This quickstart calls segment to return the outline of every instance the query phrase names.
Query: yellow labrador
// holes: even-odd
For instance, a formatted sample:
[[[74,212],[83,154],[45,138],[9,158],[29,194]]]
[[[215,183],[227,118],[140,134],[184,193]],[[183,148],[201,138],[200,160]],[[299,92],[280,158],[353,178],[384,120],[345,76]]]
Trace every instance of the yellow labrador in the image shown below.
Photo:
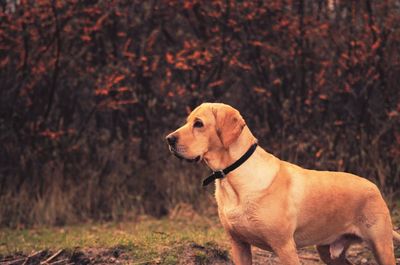
[[[195,161],[204,161],[215,173],[210,180],[216,179],[216,197],[220,220],[232,243],[232,256],[235,264],[251,264],[252,260],[250,245],[275,252],[279,257],[282,264],[300,264],[296,248],[315,244],[322,261],[328,264],[351,264],[345,257],[346,251],[352,243],[364,241],[371,247],[378,263],[382,265],[395,265],[393,237],[400,242],[400,235],[393,231],[389,211],[378,189],[372,182],[349,173],[311,170],[280,160],[260,147],[256,147],[257,140],[246,125],[244,120],[237,110],[228,105],[217,103],[204,103],[195,109],[189,116],[186,124],[166,137],[171,151],[178,157]],[[225,174],[220,171],[234,164],[236,168]]]

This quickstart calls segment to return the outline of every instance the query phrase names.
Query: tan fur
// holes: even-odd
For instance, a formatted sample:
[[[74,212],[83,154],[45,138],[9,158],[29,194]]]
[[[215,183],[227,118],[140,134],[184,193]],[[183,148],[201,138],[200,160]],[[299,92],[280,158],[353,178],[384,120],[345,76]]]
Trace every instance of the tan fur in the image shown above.
[[[399,237],[393,232],[389,211],[378,189],[372,182],[349,173],[309,170],[279,159],[257,146],[256,151],[245,163],[222,179],[216,180],[216,197],[220,220],[232,243],[232,254],[235,264],[251,264],[251,256],[250,245],[273,251],[279,256],[282,264],[300,264],[295,248],[312,245],[316,245],[322,260],[328,264],[350,264],[344,254],[351,244],[362,240],[368,243],[373,250],[377,262],[382,265],[395,265],[392,237]],[[185,125],[169,135],[178,137],[176,153],[185,158],[191,159],[200,156],[213,171],[223,169],[241,157],[256,140],[245,123],[239,112],[228,105],[216,103],[204,103],[195,109],[189,116]],[[193,128],[195,120],[199,120],[205,125],[201,128]]]

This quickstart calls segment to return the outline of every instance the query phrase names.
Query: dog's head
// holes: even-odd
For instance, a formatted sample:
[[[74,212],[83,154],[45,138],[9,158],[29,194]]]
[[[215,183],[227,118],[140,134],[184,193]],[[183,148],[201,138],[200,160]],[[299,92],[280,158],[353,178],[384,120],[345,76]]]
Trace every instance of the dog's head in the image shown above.
[[[241,133],[245,125],[244,120],[236,109],[228,105],[220,103],[203,103],[190,113],[187,119],[186,124],[170,134],[166,137],[171,152],[178,157],[191,161],[201,161],[206,154],[213,151],[224,149],[228,149],[231,144],[234,143]]]

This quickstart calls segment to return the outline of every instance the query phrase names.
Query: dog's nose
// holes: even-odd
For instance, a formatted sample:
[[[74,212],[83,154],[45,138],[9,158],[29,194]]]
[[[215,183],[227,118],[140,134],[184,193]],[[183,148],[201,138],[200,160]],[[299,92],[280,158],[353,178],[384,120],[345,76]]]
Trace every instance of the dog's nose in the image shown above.
[[[178,139],[176,136],[172,135],[168,136],[166,138],[167,141],[170,146],[174,147]]]

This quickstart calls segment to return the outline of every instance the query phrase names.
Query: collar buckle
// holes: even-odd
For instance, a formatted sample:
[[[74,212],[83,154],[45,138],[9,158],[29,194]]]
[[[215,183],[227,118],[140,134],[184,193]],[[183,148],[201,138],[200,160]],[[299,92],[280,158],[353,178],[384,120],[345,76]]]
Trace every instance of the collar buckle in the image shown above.
[[[214,174],[216,178],[224,178],[226,175],[224,171],[222,170],[217,170],[219,171],[215,171]]]

